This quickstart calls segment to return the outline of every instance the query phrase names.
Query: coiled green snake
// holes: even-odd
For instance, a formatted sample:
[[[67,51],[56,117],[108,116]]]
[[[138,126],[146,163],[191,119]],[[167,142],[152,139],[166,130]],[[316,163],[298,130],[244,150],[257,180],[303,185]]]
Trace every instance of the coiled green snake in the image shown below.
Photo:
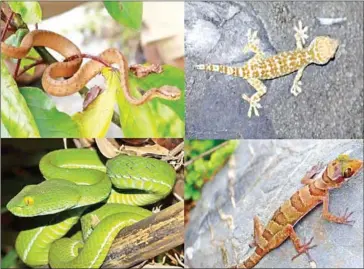
[[[113,241],[120,230],[151,215],[151,211],[138,207],[153,203],[167,196],[172,190],[176,175],[175,170],[166,162],[151,158],[121,155],[107,161],[106,167],[98,156],[97,152],[86,149],[66,149],[50,152],[41,159],[39,166],[42,173],[46,180],[39,184],[26,186],[7,204],[7,208],[15,215],[21,217],[28,217],[47,218],[46,223],[32,229],[21,231],[16,239],[15,248],[22,261],[31,267],[38,267],[48,264],[53,268],[99,268],[105,259]],[[81,217],[82,235],[80,231],[70,238],[63,238],[72,227],[77,223]],[[90,212],[90,206],[99,203],[106,203],[97,209]]]

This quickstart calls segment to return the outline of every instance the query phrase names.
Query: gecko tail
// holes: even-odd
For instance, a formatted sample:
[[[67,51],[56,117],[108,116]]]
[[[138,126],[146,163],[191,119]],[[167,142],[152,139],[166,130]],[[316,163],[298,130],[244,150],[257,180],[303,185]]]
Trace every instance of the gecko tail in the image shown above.
[[[213,72],[217,72],[225,74],[239,77],[243,77],[242,74],[243,73],[240,69],[242,68],[216,64],[199,64],[194,66],[196,70],[203,70]]]
[[[242,263],[237,266],[236,268],[252,268],[257,264],[258,264],[261,259],[262,259],[265,254],[261,255],[260,255],[256,252],[254,252],[251,256]]]
[[[198,64],[194,66],[196,68],[194,69],[201,70],[206,70],[206,65],[204,64]]]

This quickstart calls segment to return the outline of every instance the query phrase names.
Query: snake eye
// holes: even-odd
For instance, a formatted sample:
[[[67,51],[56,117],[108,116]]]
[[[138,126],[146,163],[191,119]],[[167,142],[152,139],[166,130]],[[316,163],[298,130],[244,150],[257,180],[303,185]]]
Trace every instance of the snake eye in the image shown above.
[[[342,175],[346,178],[350,177],[352,174],[352,169],[351,168],[347,168],[344,172],[344,175]]]
[[[24,200],[25,205],[30,206],[34,204],[34,199],[31,197],[25,197]]]

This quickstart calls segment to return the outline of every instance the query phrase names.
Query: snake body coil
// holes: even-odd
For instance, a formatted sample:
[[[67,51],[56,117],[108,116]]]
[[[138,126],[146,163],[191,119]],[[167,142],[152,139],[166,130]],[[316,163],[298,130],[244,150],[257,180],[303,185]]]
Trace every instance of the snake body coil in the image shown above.
[[[7,208],[15,215],[23,217],[39,216],[45,224],[37,225],[32,229],[20,232],[16,241],[16,249],[19,256],[27,265],[34,267],[42,266],[49,263],[52,268],[99,268],[102,264],[114,239],[120,230],[151,215],[151,212],[135,205],[144,205],[153,203],[163,198],[171,192],[176,176],[173,168],[165,162],[149,158],[120,155],[108,161],[105,167],[95,151],[84,149],[70,149],[50,152],[40,160],[40,170],[47,180],[37,185],[29,185],[25,187],[7,204]],[[62,238],[77,222],[81,217],[82,235],[76,233],[72,238]],[[84,215],[89,205],[96,204],[101,202],[108,202],[99,208]],[[123,204],[116,204],[119,200]],[[115,185],[120,189],[114,189]]]
[[[32,47],[37,47],[42,46],[53,49],[66,58],[72,59],[65,62],[57,62],[50,65],[43,71],[42,84],[45,91],[54,96],[67,96],[79,91],[94,77],[105,67],[102,63],[92,60],[89,61],[81,67],[82,62],[82,58],[76,56],[81,56],[81,52],[77,46],[68,39],[54,32],[42,30],[35,30],[28,33],[21,42],[20,47],[13,47],[1,41],[1,52],[7,56],[18,59],[24,58],[29,52]],[[156,97],[169,100],[176,100],[180,98],[181,93],[179,89],[172,86],[165,86],[158,88],[153,88],[149,90],[139,99],[134,98],[131,94],[128,79],[128,63],[124,55],[116,49],[111,48],[104,51],[98,57],[105,62],[109,64],[117,64],[120,75],[121,88],[128,102],[135,105],[140,105]]]

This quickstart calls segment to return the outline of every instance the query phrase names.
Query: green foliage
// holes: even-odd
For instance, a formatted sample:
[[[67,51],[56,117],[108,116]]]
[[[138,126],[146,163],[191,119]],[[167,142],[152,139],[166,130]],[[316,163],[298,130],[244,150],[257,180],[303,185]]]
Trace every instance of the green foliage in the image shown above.
[[[32,114],[39,129],[40,135],[43,137],[50,137],[48,138],[57,137],[68,137],[72,138],[76,137],[80,137],[80,133],[77,124],[72,120],[70,116],[65,113],[58,111],[55,105],[51,99],[41,90],[37,88],[31,87],[24,87],[19,89],[25,100]]]
[[[31,2],[26,2],[20,1],[22,2],[14,1],[9,1],[11,2],[7,2],[12,10],[14,12],[20,14],[24,22],[28,24],[31,24],[40,22],[42,18],[42,11],[40,5],[37,1]]]
[[[12,76],[9,72],[6,66],[2,54],[1,57],[1,120],[9,134],[13,137],[40,137],[39,131],[33,116],[27,105],[26,101],[20,93],[16,83]]]
[[[110,15],[114,19],[122,25],[138,30],[140,29],[142,22],[143,6],[143,2],[136,2],[108,1],[104,1],[105,7]]]
[[[96,138],[105,136],[110,126],[112,118],[114,111],[114,107],[116,100],[116,91],[118,87],[119,78],[113,69],[107,68],[103,68],[101,72],[105,79],[106,90],[100,94],[97,98],[90,103],[84,111],[75,114],[72,118],[77,122],[80,127],[81,133],[81,137],[92,137]]]
[[[185,176],[186,180],[185,189],[185,200],[198,200],[200,197],[202,188],[204,183],[212,178],[222,167],[230,156],[235,150],[238,144],[238,140],[230,140],[223,146],[217,149],[210,154],[198,159],[197,159],[185,168]],[[199,156],[209,150],[225,142],[224,140],[185,140],[185,150],[186,162]]]

